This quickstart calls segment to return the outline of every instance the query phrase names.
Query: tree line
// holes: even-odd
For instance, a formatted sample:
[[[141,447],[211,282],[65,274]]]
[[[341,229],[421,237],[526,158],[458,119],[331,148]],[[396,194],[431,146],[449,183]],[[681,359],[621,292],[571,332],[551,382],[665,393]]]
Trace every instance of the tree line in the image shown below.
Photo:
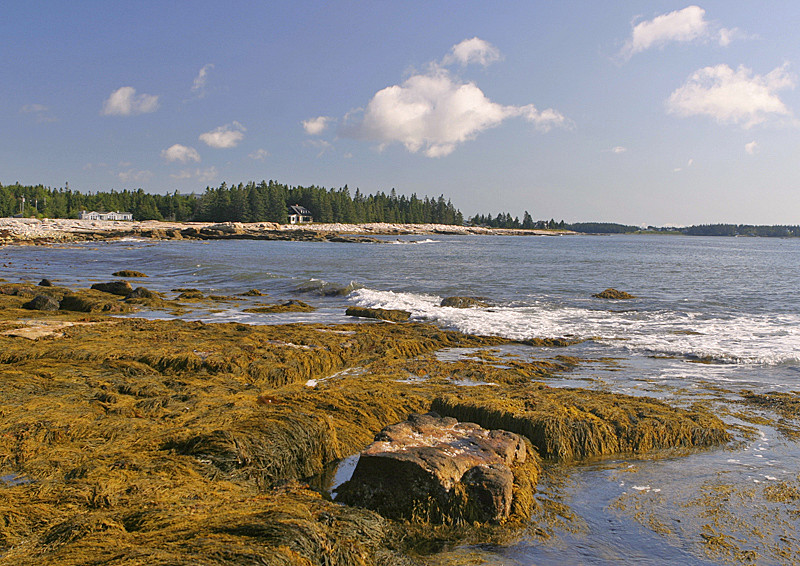
[[[270,180],[229,186],[224,182],[218,187],[206,187],[204,194],[181,194],[177,192],[161,195],[148,193],[140,189],[89,193],[85,194],[68,188],[53,188],[42,186],[0,185],[0,217],[14,216],[58,218],[77,218],[82,210],[131,212],[136,220],[268,222],[287,223],[289,206],[297,204],[308,209],[316,222],[360,223],[375,222],[404,223],[430,223],[463,225],[463,214],[441,195],[437,198],[397,195],[394,188],[388,194],[381,192],[365,196],[358,188],[352,196],[347,185],[337,189],[314,186],[290,186]]]

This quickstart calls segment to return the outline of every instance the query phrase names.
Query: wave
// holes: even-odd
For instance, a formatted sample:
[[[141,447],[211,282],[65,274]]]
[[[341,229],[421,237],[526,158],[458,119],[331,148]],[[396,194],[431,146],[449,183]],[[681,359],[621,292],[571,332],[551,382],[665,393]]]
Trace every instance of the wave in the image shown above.
[[[441,241],[428,238],[421,240],[409,240],[405,241],[401,240],[397,240],[386,242],[394,245],[414,245],[425,244],[438,243]]]
[[[311,279],[302,283],[295,288],[295,292],[313,294],[327,297],[340,296],[346,296],[362,286],[352,280],[347,286],[318,279]]]
[[[442,298],[436,295],[383,291],[364,288],[353,291],[347,298],[360,306],[410,311],[413,320],[433,322],[443,327],[474,335],[495,335],[517,340],[551,337],[565,337],[592,340],[633,352],[651,355],[682,357],[692,361],[726,364],[743,364],[788,365],[800,363],[800,315],[712,315],[694,312],[627,310],[623,311],[601,310],[564,305],[546,301],[464,309],[439,306]]]

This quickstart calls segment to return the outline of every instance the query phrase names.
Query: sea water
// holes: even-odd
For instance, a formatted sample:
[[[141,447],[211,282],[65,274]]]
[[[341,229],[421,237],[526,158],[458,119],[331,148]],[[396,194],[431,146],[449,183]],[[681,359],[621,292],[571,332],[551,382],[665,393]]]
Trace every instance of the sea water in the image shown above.
[[[508,347],[501,354],[539,359],[564,354],[584,359],[583,365],[548,382],[552,386],[578,386],[613,392],[657,397],[679,407],[701,402],[724,409],[726,423],[751,427],[731,447],[658,460],[609,460],[568,467],[540,486],[544,503],[555,501],[569,509],[568,518],[550,517],[549,539],[527,538],[508,546],[456,548],[431,561],[469,556],[488,564],[716,564],[731,557],[708,546],[718,531],[736,535],[738,559],[765,564],[792,564],[800,543],[797,507],[772,505],[762,497],[766,485],[798,479],[798,445],[771,425],[738,422],[735,408],[742,392],[800,392],[800,240],[663,236],[573,236],[551,237],[438,236],[385,238],[385,244],[229,240],[207,241],[120,241],[53,247],[0,247],[0,277],[12,282],[49,278],[57,284],[84,288],[94,282],[111,280],[114,270],[136,269],[150,276],[135,283],[170,294],[172,289],[194,287],[207,294],[234,295],[255,288],[269,297],[241,298],[238,304],[222,302],[186,315],[194,320],[264,324],[294,322],[351,323],[343,312],[350,305],[408,310],[414,319],[467,333],[515,338],[564,337],[583,341],[567,348]],[[255,314],[241,312],[252,302],[278,302],[298,298],[318,308],[312,313]],[[455,295],[481,297],[489,307],[460,309],[439,306],[442,298]],[[740,495],[721,504],[713,523],[707,516],[715,494],[725,486]],[[609,286],[634,294],[634,300],[610,301],[591,297]],[[765,515],[780,525],[765,533],[752,531]],[[165,317],[165,313],[136,313],[140,316]]]

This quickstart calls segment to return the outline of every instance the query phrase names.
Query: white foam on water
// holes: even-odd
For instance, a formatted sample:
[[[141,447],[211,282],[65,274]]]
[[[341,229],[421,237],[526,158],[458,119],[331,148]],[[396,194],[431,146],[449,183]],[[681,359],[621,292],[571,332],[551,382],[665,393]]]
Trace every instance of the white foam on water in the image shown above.
[[[685,357],[722,363],[779,365],[800,363],[800,314],[767,315],[711,316],[693,312],[593,309],[547,303],[527,304],[463,309],[439,306],[442,298],[437,295],[383,291],[364,288],[350,294],[349,299],[360,306],[410,311],[413,320],[425,320],[469,334],[482,335],[496,335],[519,340],[540,337],[570,337],[592,339],[640,353]]]

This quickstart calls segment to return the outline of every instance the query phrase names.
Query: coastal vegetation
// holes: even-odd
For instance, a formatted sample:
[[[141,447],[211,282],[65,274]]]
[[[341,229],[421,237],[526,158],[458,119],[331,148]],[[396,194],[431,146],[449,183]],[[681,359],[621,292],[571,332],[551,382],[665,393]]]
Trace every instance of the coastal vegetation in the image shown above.
[[[163,564],[418,565],[415,557],[460,542],[484,543],[506,540],[539,526],[529,518],[536,508],[535,489],[539,466],[562,465],[598,457],[671,453],[725,444],[731,438],[723,422],[704,407],[677,408],[653,399],[546,385],[578,361],[540,350],[539,343],[466,335],[419,323],[284,324],[268,326],[108,317],[140,308],[175,310],[227,301],[258,301],[261,295],[244,289],[237,296],[216,298],[199,289],[177,289],[148,300],[121,294],[121,283],[91,290],[8,282],[0,287],[0,391],[6,401],[0,417],[0,561],[23,565],[42,564],[113,563],[123,565]],[[432,410],[443,416],[516,433],[533,453],[529,466],[513,470],[511,516],[496,524],[471,523],[474,510],[446,525],[431,525],[432,516],[417,515],[411,520],[388,517],[359,506],[332,503],[323,480],[340,459],[360,453],[383,428]],[[541,358],[498,360],[494,349],[504,345],[529,348]],[[437,359],[438,350],[466,347],[476,355],[454,360]],[[58,308],[49,311],[23,307],[37,296],[50,297]],[[86,309],[68,309],[74,302],[88,305]]]

